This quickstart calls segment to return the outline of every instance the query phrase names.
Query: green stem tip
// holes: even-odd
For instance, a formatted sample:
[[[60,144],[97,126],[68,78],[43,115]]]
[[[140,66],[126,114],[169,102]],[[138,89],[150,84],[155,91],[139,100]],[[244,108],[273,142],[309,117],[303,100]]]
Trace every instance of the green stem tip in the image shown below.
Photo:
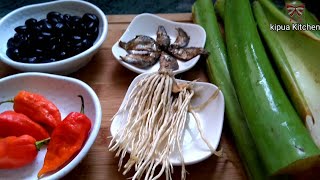
[[[13,103],[14,103],[14,100],[13,99],[9,99],[9,100],[2,101],[1,100],[0,105],[4,103],[10,103],[8,102]]]
[[[35,145],[38,151],[40,151],[41,147],[44,145],[48,144],[50,142],[50,138],[47,138],[36,142]]]
[[[78,95],[79,98],[80,96],[81,102],[81,106],[80,113],[84,114],[84,100],[82,95]]]

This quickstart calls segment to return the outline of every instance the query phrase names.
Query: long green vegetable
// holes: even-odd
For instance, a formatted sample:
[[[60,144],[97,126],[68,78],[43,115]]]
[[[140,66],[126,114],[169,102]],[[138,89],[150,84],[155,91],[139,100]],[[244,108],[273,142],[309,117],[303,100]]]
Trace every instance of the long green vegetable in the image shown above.
[[[225,0],[216,0],[214,4],[214,8],[216,13],[220,18],[224,20],[224,14],[225,14],[224,10]]]
[[[194,21],[202,26],[207,33],[206,48],[210,53],[210,54],[207,60],[208,75],[211,82],[216,84],[220,88],[224,95],[226,108],[226,119],[231,130],[236,144],[236,146],[241,158],[249,178],[254,180],[265,179],[266,177],[266,173],[261,163],[260,157],[258,156],[256,148],[247,126],[246,121],[236,95],[230,76],[227,64],[227,59],[226,50],[216,18],[211,0],[197,0],[194,4],[192,9]]]
[[[279,24],[291,26],[290,19],[279,10],[271,3],[265,0],[262,0],[254,4],[254,13],[261,32],[273,57],[273,59],[286,87],[288,93],[300,116],[304,121],[318,147],[320,147],[320,86],[320,63],[319,59],[320,55],[320,39],[315,34],[308,31],[270,31],[270,24]]]
[[[228,53],[230,60],[231,73],[240,104],[247,119],[248,126],[252,134],[263,162],[269,175],[284,173],[292,173],[313,166],[319,158],[320,151],[314,143],[282,88],[278,79],[268,59],[258,33],[251,9],[249,0],[227,0],[225,6],[225,30]]]

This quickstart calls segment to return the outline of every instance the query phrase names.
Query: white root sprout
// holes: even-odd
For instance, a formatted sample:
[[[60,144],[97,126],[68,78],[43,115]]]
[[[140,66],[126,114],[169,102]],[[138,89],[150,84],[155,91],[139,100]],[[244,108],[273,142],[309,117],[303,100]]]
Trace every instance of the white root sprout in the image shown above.
[[[123,160],[127,152],[131,151],[129,160],[123,166],[124,169],[123,174],[127,173],[134,167],[135,173],[132,179],[142,179],[144,174],[144,179],[158,179],[164,173],[167,180],[172,180],[173,167],[169,160],[170,155],[177,147],[182,164],[181,179],[186,179],[186,171],[182,151],[182,145],[183,131],[190,111],[196,120],[199,131],[201,136],[211,150],[215,153],[215,151],[210,144],[204,137],[197,117],[194,111],[190,106],[190,102],[194,94],[193,87],[193,81],[189,84],[177,85],[171,71],[164,70],[147,76],[140,81],[129,96],[127,104],[121,109],[117,113],[114,117],[122,112],[129,107],[129,111],[126,123],[124,127],[118,131],[116,136],[111,141],[109,147],[109,151],[115,151],[117,157],[120,157],[119,164],[119,171],[123,164]],[[162,168],[157,168],[160,164]]]

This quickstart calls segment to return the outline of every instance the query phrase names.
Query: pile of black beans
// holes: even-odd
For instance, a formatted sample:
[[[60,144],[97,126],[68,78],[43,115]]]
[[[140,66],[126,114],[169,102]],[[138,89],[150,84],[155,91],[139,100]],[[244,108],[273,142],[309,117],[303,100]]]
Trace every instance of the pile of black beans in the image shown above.
[[[28,19],[25,21],[25,25],[19,26],[15,28],[15,35],[7,41],[7,49],[6,53],[8,57],[15,61],[26,63],[47,63],[62,60],[80,53],[91,47],[98,36],[99,30],[99,20],[97,16],[93,14],[87,13],[80,17],[67,14],[62,14],[58,12],[49,12],[45,18],[38,21],[33,18]]]

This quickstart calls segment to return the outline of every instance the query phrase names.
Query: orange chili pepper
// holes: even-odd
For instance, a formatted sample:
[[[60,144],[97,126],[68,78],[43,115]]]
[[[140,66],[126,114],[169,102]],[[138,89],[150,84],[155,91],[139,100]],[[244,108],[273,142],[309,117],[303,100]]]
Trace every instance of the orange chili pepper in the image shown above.
[[[10,136],[5,138],[0,139],[0,169],[12,169],[21,167],[33,162],[36,157],[41,146],[48,142],[49,140],[50,139],[46,139],[41,141],[37,141],[31,136],[27,135],[23,135],[18,137],[14,136]]]
[[[34,121],[38,123],[44,127],[50,133],[57,126],[60,121],[61,123],[61,115],[59,109],[50,101],[41,95],[38,94],[25,91],[21,91],[14,97],[13,101],[11,100],[0,102],[0,104],[3,103],[8,102],[12,102],[14,103],[13,108],[16,112],[24,114]]]
[[[38,174],[38,179],[45,174],[52,172],[59,169],[80,151],[86,140],[88,136],[89,132],[91,128],[91,122],[89,118],[84,114],[83,115],[84,105],[82,96],[78,96],[81,98],[82,104],[80,113],[78,112],[72,112],[54,129],[52,133],[50,142],[48,146],[46,155],[45,156],[44,164],[42,168]]]
[[[42,140],[48,138],[49,136],[48,132],[41,126],[23,114],[12,111],[6,111],[0,114],[0,137],[14,136],[29,135],[33,137],[37,140]]]

